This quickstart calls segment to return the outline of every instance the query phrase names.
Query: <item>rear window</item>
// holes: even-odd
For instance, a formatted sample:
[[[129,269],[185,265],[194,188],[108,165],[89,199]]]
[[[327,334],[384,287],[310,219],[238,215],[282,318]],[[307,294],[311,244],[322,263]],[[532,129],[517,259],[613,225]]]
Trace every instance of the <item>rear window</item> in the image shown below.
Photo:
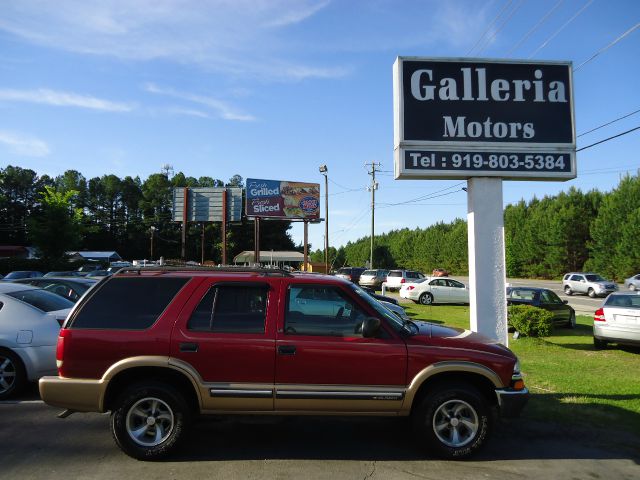
[[[152,326],[182,287],[186,284],[189,278],[163,277],[125,277],[110,279],[83,305],[71,321],[70,328],[79,329],[114,329],[143,330]]]
[[[339,270],[338,268],[337,274],[350,275],[351,273],[351,268],[340,268]]]
[[[402,272],[400,271],[390,271],[388,274],[389,277],[402,277]]]
[[[30,305],[44,312],[60,310],[73,307],[73,303],[62,297],[44,290],[37,289],[35,290],[28,290],[9,292],[7,295]]]
[[[627,308],[640,309],[640,295],[610,295],[605,302],[604,307],[620,307]]]
[[[366,270],[360,275],[363,276],[376,276],[377,271],[375,270]]]

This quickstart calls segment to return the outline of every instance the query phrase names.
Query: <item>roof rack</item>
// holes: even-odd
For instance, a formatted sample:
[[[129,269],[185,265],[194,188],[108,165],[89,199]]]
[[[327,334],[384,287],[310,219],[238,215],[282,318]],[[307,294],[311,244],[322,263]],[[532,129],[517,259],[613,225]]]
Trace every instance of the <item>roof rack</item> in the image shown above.
[[[259,273],[268,276],[277,276],[290,277],[294,275],[284,269],[274,268],[252,267],[245,267],[225,266],[217,267],[195,266],[145,266],[143,267],[124,267],[116,271],[115,274],[126,273],[138,273],[138,275],[142,272],[157,272],[164,273],[180,271],[200,271],[243,273]]]

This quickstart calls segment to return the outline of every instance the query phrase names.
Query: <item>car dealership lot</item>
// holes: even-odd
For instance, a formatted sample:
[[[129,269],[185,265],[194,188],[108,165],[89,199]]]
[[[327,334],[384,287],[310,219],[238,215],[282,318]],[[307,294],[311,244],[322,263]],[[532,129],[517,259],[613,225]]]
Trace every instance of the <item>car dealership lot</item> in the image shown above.
[[[399,479],[412,478],[480,478],[638,478],[640,474],[640,453],[637,446],[624,448],[600,443],[597,432],[573,432],[523,419],[498,425],[495,437],[481,454],[468,461],[444,461],[427,458],[408,435],[401,419],[326,418],[310,417],[216,417],[204,419],[198,423],[178,454],[162,462],[139,462],[121,453],[108,434],[108,416],[77,413],[64,420],[55,417],[59,410],[34,401],[32,391],[13,402],[0,403],[0,442],[3,446],[0,478],[88,478],[92,479],[135,478],[142,480],[154,478],[330,478],[334,479],[369,478]]]

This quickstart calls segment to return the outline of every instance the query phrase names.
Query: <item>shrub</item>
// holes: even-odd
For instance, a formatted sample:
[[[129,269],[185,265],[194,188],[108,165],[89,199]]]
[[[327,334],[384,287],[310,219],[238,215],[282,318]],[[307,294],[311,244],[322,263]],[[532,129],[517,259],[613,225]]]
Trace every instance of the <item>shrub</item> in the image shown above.
[[[533,337],[544,337],[550,335],[552,330],[552,321],[553,315],[549,311],[536,307],[528,305],[513,305],[508,307],[508,324],[522,335]]]

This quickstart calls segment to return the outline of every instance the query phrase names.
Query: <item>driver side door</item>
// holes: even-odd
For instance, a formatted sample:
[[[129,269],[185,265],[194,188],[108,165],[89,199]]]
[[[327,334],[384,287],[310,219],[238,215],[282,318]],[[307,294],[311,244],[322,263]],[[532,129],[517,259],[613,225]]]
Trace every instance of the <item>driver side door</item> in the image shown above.
[[[361,329],[363,320],[376,312],[368,312],[351,294],[334,285],[312,285],[290,284],[281,309],[281,319],[276,336],[276,388],[275,409],[279,411],[392,412],[401,408],[406,380],[407,351],[405,342],[387,327],[383,326],[376,338],[364,338]]]

